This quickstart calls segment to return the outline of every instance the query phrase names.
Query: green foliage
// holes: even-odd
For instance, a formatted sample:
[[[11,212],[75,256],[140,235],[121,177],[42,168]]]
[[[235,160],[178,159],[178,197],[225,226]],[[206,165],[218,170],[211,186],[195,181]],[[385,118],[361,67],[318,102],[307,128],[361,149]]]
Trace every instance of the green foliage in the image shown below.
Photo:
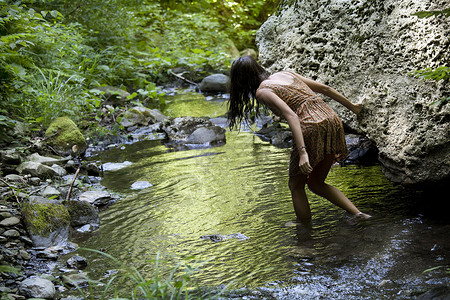
[[[433,11],[422,11],[412,14],[420,18],[429,18],[434,16],[435,17],[442,15],[443,15],[446,17],[450,17],[450,8],[446,8],[448,9]]]
[[[450,79],[450,68],[445,66],[442,66],[435,69],[427,68],[423,70],[417,70],[412,72],[413,75],[419,78],[421,78],[425,80],[433,80],[438,81],[442,80],[446,81]]]
[[[428,68],[421,70],[417,70],[410,73],[416,77],[424,80],[445,81],[449,81],[450,77],[450,68],[446,66],[441,66],[435,69]],[[436,11],[422,11],[412,14],[420,18],[425,18],[436,17],[442,15],[446,17],[450,17],[450,8]],[[450,97],[447,97],[432,103],[432,105],[440,103],[445,103],[449,101]]]
[[[116,274],[111,277],[106,283],[93,280],[89,280],[90,291],[85,293],[80,287],[76,287],[84,299],[110,299],[111,297],[123,299],[208,299],[213,298],[206,292],[201,292],[199,288],[195,284],[194,275],[199,271],[200,265],[196,260],[192,264],[187,262],[193,260],[193,256],[179,261],[173,266],[168,259],[163,259],[158,252],[155,258],[146,262],[153,266],[153,275],[150,279],[145,278],[136,268],[129,266],[110,255],[103,252],[91,249],[83,249],[89,251],[94,252],[106,257],[113,262],[118,269]],[[223,291],[216,292],[215,299],[222,293]],[[97,290],[98,287],[102,287],[103,291]]]
[[[90,117],[94,120],[99,117],[98,111],[101,104],[101,95],[92,92],[98,86],[117,86],[130,92],[135,100],[158,106],[160,102],[155,82],[163,83],[173,79],[170,70],[176,68],[190,75],[194,81],[210,72],[227,69],[236,54],[233,42],[241,49],[254,46],[254,38],[256,30],[274,9],[278,0],[237,1],[227,0],[197,0],[187,1],[149,0],[145,1],[131,0],[27,0],[17,1],[1,0],[0,5],[0,139],[14,124],[15,120],[25,120],[36,125],[37,129],[46,127],[55,117],[69,116],[73,119]]]

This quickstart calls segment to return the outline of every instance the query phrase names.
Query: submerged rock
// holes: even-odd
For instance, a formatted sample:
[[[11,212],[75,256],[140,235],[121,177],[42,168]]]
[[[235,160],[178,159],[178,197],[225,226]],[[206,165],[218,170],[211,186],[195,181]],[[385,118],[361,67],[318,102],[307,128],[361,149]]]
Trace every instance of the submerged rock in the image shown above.
[[[153,186],[150,182],[146,181],[136,181],[131,185],[131,189],[136,190],[145,189]]]
[[[104,206],[110,204],[115,200],[111,194],[109,192],[105,191],[87,191],[83,193],[82,193],[79,198],[80,201],[85,201],[90,204],[92,205],[99,206]]]
[[[219,242],[224,241],[230,239],[236,239],[241,241],[249,239],[250,238],[241,233],[232,233],[234,234],[222,235],[218,234],[208,235],[204,235],[199,238],[206,240],[210,240],[214,242]]]

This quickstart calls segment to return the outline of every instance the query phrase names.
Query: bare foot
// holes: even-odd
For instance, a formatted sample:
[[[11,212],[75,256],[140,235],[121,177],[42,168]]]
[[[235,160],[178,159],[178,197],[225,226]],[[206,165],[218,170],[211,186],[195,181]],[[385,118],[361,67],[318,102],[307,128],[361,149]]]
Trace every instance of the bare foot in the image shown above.
[[[284,226],[285,227],[291,227],[298,226],[302,226],[302,224],[301,223],[292,221],[289,221],[285,223]]]
[[[364,220],[372,218],[372,216],[361,212],[359,213],[358,213],[352,216],[352,217],[357,219],[360,220]]]

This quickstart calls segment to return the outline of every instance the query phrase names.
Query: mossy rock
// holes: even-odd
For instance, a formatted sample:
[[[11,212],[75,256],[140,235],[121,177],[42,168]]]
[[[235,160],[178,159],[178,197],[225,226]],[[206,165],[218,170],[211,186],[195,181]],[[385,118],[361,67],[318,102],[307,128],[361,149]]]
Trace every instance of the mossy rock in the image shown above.
[[[151,117],[151,112],[148,108],[142,107],[137,106],[130,109],[125,112],[121,117],[121,119],[120,124],[127,128],[133,126],[138,125],[142,125],[147,126]]]
[[[47,143],[51,146],[62,155],[68,155],[74,152],[78,154],[85,152],[87,148],[87,144],[85,139],[83,135],[74,122],[70,118],[66,117],[59,117],[53,121],[48,128],[45,134],[47,139]]]
[[[66,242],[68,237],[70,223],[71,219],[67,208],[63,205],[58,203],[41,201],[37,202],[28,202],[23,204],[22,211],[24,222],[35,247],[48,247],[61,244]]]
[[[97,208],[91,205],[85,201],[67,201],[66,206],[70,215],[71,223],[72,227],[82,226],[88,224],[99,224],[99,217]]]

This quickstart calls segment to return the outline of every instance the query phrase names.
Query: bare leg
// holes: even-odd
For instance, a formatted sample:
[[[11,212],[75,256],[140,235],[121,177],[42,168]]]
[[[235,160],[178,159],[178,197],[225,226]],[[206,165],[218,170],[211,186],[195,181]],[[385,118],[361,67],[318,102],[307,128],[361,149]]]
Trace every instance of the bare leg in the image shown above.
[[[364,216],[371,217],[368,215],[366,215],[360,212],[352,202],[338,189],[324,182],[327,176],[332,165],[334,159],[334,155],[327,155],[314,169],[308,178],[308,186],[311,191],[320,196],[325,198],[337,206],[342,208],[352,215]]]
[[[291,193],[294,209],[297,217],[297,221],[305,225],[309,225],[311,220],[311,213],[309,204],[305,190],[305,185],[308,178],[304,175],[298,175],[296,176],[290,176],[289,181],[289,186]]]

